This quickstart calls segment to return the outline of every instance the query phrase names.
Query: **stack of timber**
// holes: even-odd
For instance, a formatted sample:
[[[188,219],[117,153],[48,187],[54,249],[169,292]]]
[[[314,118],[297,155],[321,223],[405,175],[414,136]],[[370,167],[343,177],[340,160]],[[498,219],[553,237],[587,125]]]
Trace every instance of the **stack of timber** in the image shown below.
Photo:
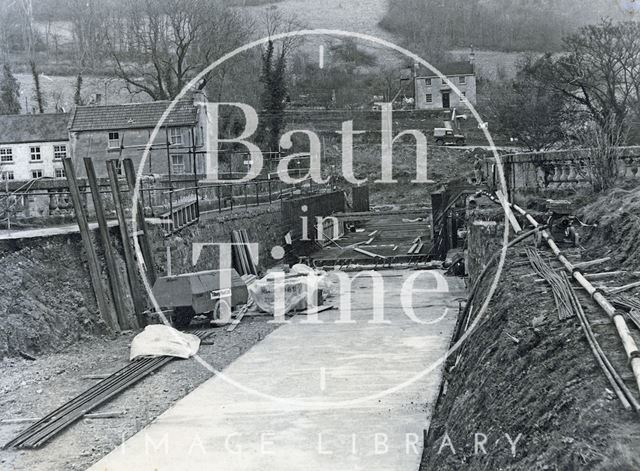
[[[233,250],[233,265],[236,270],[241,276],[246,275],[258,275],[258,268],[256,264],[256,259],[252,253],[248,235],[246,230],[232,231],[231,239]]]

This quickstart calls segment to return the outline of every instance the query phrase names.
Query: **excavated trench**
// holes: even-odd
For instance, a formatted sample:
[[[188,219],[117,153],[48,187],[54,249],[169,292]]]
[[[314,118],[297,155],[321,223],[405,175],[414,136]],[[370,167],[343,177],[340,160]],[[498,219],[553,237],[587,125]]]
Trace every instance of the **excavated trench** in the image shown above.
[[[445,369],[445,381],[425,441],[421,470],[487,470],[502,469],[525,470],[640,470],[640,416],[634,411],[624,409],[597,363],[576,316],[560,321],[551,291],[545,283],[535,282],[524,248],[535,244],[531,238],[510,249],[495,293],[483,318],[455,355],[450,358]],[[612,260],[592,271],[603,271],[638,268],[640,262],[636,243],[640,227],[629,215],[640,210],[640,191],[630,192],[615,191],[586,206],[578,213],[587,224],[599,223],[599,227],[583,228],[583,248],[563,247],[573,261],[585,261],[608,255]],[[476,211],[469,226],[468,259],[471,285],[494,251],[500,248],[504,215],[494,209]],[[622,344],[606,314],[580,289],[577,294],[602,348],[632,391],[638,393]],[[473,302],[477,306],[484,300],[495,271],[495,266],[480,285],[480,296]],[[540,247],[540,254],[552,267],[559,267],[550,251]],[[631,330],[637,342],[640,336],[637,330]],[[614,278],[613,284],[625,284]],[[628,292],[638,297],[638,290]],[[603,208],[619,208],[612,212]]]

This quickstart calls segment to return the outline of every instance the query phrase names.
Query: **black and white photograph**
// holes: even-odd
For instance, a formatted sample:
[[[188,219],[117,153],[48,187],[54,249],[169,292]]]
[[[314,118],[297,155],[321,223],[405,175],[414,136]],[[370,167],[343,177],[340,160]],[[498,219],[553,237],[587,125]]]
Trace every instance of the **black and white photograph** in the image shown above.
[[[640,0],[0,0],[0,471],[640,471]]]

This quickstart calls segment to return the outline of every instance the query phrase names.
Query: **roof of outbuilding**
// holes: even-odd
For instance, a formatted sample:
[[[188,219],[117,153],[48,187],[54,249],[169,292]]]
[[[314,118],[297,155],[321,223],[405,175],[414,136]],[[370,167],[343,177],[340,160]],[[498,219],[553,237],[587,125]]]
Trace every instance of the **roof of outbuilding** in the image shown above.
[[[30,143],[64,141],[68,140],[68,129],[69,113],[53,113],[49,114],[30,114],[8,115],[0,115],[0,144]]]
[[[471,62],[459,61],[461,62],[452,62],[441,64],[433,64],[434,67],[441,72],[444,76],[455,75],[475,75],[474,66]],[[437,75],[432,71],[425,68],[421,68],[421,70],[418,74],[418,76],[423,77],[437,77]]]
[[[70,131],[116,130],[150,128],[154,128],[159,122],[171,101],[157,101],[156,102],[95,106],[80,106],[76,108],[73,114],[69,128]],[[192,101],[187,99],[178,101],[162,125],[171,126],[185,126],[194,125],[197,121],[197,108]]]

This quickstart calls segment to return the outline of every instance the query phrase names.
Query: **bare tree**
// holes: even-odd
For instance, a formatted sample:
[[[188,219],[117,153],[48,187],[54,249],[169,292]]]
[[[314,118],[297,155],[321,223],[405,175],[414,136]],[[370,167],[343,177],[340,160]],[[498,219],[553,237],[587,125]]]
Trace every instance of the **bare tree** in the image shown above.
[[[577,134],[578,140],[586,150],[588,175],[593,188],[596,192],[608,190],[613,187],[618,176],[618,161],[622,154],[620,146],[625,143],[627,130],[617,125],[614,117],[611,117],[609,122],[603,127],[592,122],[585,125]]]
[[[237,14],[214,0],[141,0],[128,5],[127,13],[129,20],[128,41],[131,45],[129,53],[123,53],[112,35],[107,35],[107,43],[110,54],[114,61],[116,74],[125,81],[130,92],[144,92],[154,100],[173,99],[195,75],[227,49],[227,45],[237,43],[240,38],[247,34],[247,30],[240,27],[241,21]],[[204,87],[206,82],[199,86]]]
[[[65,15],[71,23],[75,49],[76,60],[82,68],[95,66],[99,57],[104,53],[103,43],[106,35],[109,18],[114,17],[108,13],[117,9],[119,0],[62,0]]]
[[[640,23],[634,22],[615,23],[607,19],[598,24],[584,27],[564,40],[567,53],[557,56],[548,54],[530,66],[529,72],[542,83],[560,92],[585,110],[598,125],[602,131],[609,133],[609,140],[612,144],[619,138],[618,129],[628,126],[628,117],[633,110],[637,110],[640,97]]]
[[[514,80],[497,83],[492,83],[487,86],[489,93],[483,93],[483,100],[482,107],[492,128],[498,133],[509,139],[513,138],[531,151],[539,151],[552,148],[565,140],[565,124],[567,120],[573,113],[570,104],[564,94],[553,88],[534,80],[528,73],[531,63],[531,59],[527,58],[520,65],[520,71]]]

